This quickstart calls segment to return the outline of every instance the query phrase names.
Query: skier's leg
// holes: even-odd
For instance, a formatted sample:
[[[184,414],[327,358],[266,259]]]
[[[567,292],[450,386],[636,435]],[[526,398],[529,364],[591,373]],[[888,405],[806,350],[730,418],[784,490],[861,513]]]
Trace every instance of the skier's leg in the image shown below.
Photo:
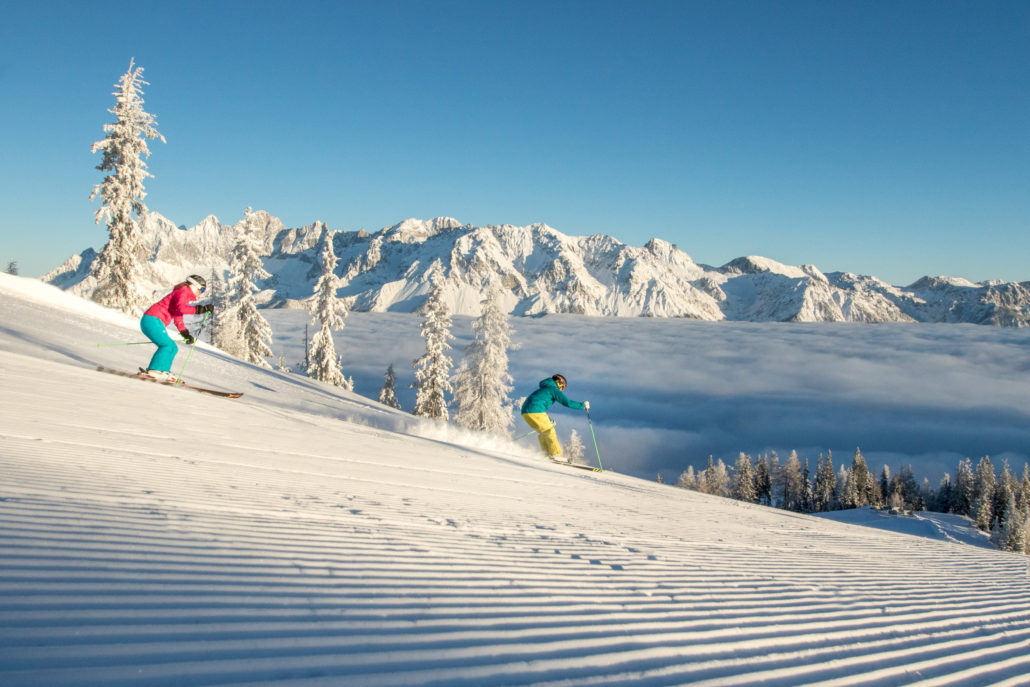
[[[141,319],[140,326],[141,330],[158,348],[153,355],[148,368],[154,370],[169,372],[178,350],[177,345],[168,335],[165,325],[156,317],[145,315]]]
[[[554,428],[554,424],[546,413],[527,413],[522,415],[529,426],[539,433],[539,442],[544,453],[551,457],[562,455],[562,448],[557,438],[556,432]]]
[[[558,440],[556,431],[552,421],[550,428],[540,435],[541,443],[549,457],[554,458],[562,456],[563,452],[562,446]]]

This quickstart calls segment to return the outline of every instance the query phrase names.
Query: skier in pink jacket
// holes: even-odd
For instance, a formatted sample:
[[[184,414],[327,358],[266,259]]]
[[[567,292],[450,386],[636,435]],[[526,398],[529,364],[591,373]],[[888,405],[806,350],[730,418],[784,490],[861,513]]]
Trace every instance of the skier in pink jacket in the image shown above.
[[[172,363],[177,353],[177,345],[168,334],[166,329],[169,324],[174,322],[185,343],[193,345],[195,340],[184,323],[183,316],[188,315],[213,312],[213,305],[190,305],[206,290],[206,283],[203,277],[191,274],[185,281],[175,286],[171,292],[159,301],[148,308],[141,319],[140,328],[150,341],[154,342],[158,347],[146,369],[140,368],[142,373],[155,379],[169,381],[177,378],[170,372]]]

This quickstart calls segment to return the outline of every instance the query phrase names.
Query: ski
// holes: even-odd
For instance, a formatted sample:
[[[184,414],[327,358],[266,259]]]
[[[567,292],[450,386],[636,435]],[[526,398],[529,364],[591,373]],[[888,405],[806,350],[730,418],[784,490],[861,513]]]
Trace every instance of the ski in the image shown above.
[[[601,468],[585,464],[573,463],[560,460],[548,459],[553,463],[564,466],[588,470],[594,472],[603,472],[605,471]]]
[[[100,366],[97,370],[103,372],[165,385],[188,389],[208,394],[226,398],[238,398],[242,396],[242,392],[230,392],[196,386],[181,382],[159,380],[144,374],[117,370]]]

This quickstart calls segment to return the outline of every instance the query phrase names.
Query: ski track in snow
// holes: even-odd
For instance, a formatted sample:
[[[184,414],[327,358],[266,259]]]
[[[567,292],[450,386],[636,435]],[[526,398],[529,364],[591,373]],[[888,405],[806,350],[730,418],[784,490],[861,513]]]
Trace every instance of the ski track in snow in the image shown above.
[[[359,424],[302,410],[327,403],[292,381],[274,387],[267,374],[197,349],[199,382],[247,392],[240,400],[227,400],[98,373],[91,368],[118,358],[65,343],[32,354],[46,327],[79,328],[76,316],[44,312],[29,324],[5,305],[0,355],[0,686],[79,685],[681,685],[1030,685],[1030,579],[1027,557],[830,521],[697,494],[612,473],[596,474],[555,466],[518,449],[500,450],[389,430],[409,421],[343,392],[330,391],[339,415],[359,418]]]

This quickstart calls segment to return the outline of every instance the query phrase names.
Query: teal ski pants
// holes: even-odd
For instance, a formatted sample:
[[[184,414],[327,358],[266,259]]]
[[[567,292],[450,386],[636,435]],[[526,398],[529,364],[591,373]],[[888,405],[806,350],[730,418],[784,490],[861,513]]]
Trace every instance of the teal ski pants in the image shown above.
[[[140,325],[141,330],[147,338],[158,346],[148,366],[149,369],[170,372],[173,361],[178,351],[177,345],[168,334],[165,324],[158,318],[150,315],[145,315],[141,318]]]

